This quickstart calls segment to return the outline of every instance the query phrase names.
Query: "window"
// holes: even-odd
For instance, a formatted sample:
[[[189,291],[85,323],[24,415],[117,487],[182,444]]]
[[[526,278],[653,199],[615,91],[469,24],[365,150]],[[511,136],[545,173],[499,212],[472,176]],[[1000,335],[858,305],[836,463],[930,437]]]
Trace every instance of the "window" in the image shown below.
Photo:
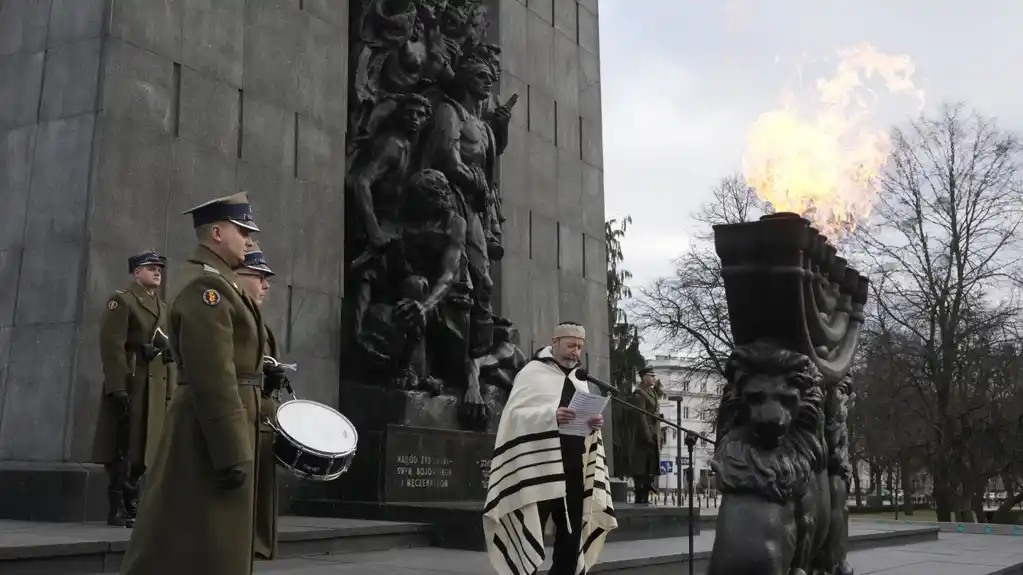
[[[701,381],[700,388],[700,392],[702,393],[706,393],[707,389],[707,383],[705,379]]]
[[[688,407],[684,407],[683,410],[683,419],[689,420],[689,409]]]

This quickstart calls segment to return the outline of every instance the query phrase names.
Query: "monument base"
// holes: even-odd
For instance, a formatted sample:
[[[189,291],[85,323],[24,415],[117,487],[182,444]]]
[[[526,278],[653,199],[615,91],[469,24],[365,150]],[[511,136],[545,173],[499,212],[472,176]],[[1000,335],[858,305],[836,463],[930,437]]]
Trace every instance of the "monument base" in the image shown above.
[[[102,465],[67,462],[37,462],[1,461],[0,466],[0,518],[31,521],[60,522],[104,521],[107,513],[107,477]]]
[[[456,390],[438,394],[421,391],[410,391],[394,389],[381,386],[342,381],[340,386],[339,401],[340,410],[356,427],[362,435],[364,429],[382,429],[390,425],[396,425],[445,430],[459,430],[458,410],[462,393]],[[491,413],[486,431],[490,433],[496,433],[500,415],[507,398],[507,392],[485,384],[481,389],[481,394]]]

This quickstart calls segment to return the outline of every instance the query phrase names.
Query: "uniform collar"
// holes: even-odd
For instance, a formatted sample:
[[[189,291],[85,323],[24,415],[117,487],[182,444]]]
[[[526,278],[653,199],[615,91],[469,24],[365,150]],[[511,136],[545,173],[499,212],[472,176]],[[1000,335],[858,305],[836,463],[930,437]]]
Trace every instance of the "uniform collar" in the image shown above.
[[[223,259],[209,248],[203,245],[198,245],[190,261],[212,267],[228,278],[233,278],[235,273],[232,267],[226,263]]]

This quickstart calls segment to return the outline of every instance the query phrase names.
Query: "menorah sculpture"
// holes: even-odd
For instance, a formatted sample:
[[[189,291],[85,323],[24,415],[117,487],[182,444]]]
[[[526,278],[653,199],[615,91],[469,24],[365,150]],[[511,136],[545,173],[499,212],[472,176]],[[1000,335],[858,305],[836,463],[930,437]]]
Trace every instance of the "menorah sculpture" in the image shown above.
[[[806,219],[791,213],[776,213],[754,222],[714,226],[715,246],[722,265],[730,321],[735,347],[726,364],[726,380],[716,421],[718,442],[712,464],[723,496],[708,573],[714,575],[852,575],[846,556],[848,483],[852,472],[849,462],[846,420],[852,390],[849,372],[861,332],[869,284]]]

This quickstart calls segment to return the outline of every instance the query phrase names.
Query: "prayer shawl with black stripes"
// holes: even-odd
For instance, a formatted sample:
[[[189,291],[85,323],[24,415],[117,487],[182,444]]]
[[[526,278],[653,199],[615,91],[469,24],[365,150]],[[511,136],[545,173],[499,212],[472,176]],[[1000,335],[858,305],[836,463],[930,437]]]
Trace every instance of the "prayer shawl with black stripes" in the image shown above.
[[[534,575],[544,561],[543,527],[540,523],[538,502],[566,497],[565,477],[556,414],[566,375],[557,365],[534,359],[518,373],[500,421],[490,474],[483,523],[490,561],[499,575]],[[617,526],[608,486],[607,467],[600,431],[587,436],[584,453],[584,494],[580,552],[575,573],[584,575],[596,563],[608,532]],[[576,378],[574,370],[568,377],[578,390],[588,392],[588,385]],[[540,355],[550,357],[550,350],[544,350]]]

